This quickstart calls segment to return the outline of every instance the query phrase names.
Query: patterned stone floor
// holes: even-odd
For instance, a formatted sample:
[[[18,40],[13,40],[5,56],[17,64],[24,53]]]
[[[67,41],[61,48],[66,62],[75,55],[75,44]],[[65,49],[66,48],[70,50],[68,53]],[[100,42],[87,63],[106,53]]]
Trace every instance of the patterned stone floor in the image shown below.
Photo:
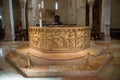
[[[10,46],[8,45],[10,44],[14,44],[10,42],[7,42],[3,43],[1,47],[0,48],[0,68],[3,70],[0,70],[0,80],[120,80],[120,75],[119,77],[120,73],[120,41],[118,40],[113,40],[109,42],[101,41],[96,41],[95,43],[100,45],[102,46],[106,46],[110,45],[109,47],[109,51],[113,54],[113,58],[108,65],[107,65],[98,73],[99,75],[99,77],[96,76],[92,77],[64,77],[48,78],[25,78],[18,73],[5,61],[5,56],[8,54]],[[14,49],[17,47],[15,45],[14,48],[11,49]],[[20,44],[15,44],[18,45]]]

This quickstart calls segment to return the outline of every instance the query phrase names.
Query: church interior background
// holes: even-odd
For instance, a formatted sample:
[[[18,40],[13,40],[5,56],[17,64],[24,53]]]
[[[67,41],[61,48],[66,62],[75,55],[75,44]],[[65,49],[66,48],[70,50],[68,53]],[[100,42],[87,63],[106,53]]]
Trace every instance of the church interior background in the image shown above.
[[[0,3],[0,80],[120,80],[120,35],[120,1],[118,0],[1,0]]]

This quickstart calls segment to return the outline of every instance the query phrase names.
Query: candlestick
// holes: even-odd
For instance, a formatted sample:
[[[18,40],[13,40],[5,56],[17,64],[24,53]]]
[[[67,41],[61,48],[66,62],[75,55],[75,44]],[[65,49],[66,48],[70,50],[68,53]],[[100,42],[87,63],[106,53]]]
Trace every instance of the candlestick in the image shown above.
[[[39,15],[39,26],[42,27],[42,6],[43,4],[41,2],[39,5],[38,3]]]
[[[40,17],[39,22],[39,26],[42,27],[42,18],[41,20],[42,15],[40,11],[40,15],[39,13]]]
[[[40,11],[41,5],[41,4],[38,4],[38,8]]]

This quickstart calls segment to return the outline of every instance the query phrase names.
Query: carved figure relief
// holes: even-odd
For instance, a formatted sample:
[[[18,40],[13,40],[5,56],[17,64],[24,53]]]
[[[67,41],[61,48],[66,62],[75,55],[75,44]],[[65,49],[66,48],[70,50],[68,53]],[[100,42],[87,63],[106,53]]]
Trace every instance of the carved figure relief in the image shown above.
[[[77,28],[79,27],[75,28],[77,27],[69,28],[68,27],[66,28],[42,28],[34,27],[30,27],[29,30],[29,34],[30,46],[41,50],[43,51],[47,51],[62,50],[69,50],[67,51],[74,50],[80,50],[86,48],[86,46],[89,46],[90,40],[90,28],[86,27],[81,27]]]

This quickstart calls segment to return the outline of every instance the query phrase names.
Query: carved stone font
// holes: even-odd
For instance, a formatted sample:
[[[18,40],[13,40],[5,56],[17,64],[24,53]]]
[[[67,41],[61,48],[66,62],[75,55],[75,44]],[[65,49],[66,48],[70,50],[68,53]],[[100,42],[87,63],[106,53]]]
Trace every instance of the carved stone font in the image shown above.
[[[33,48],[37,49],[44,52],[59,52],[57,53],[62,52],[73,52],[80,51],[89,47],[90,45],[90,37],[91,29],[88,27],[59,27],[61,28],[55,27],[45,27],[41,28],[37,27],[29,27],[29,35],[30,47]]]

